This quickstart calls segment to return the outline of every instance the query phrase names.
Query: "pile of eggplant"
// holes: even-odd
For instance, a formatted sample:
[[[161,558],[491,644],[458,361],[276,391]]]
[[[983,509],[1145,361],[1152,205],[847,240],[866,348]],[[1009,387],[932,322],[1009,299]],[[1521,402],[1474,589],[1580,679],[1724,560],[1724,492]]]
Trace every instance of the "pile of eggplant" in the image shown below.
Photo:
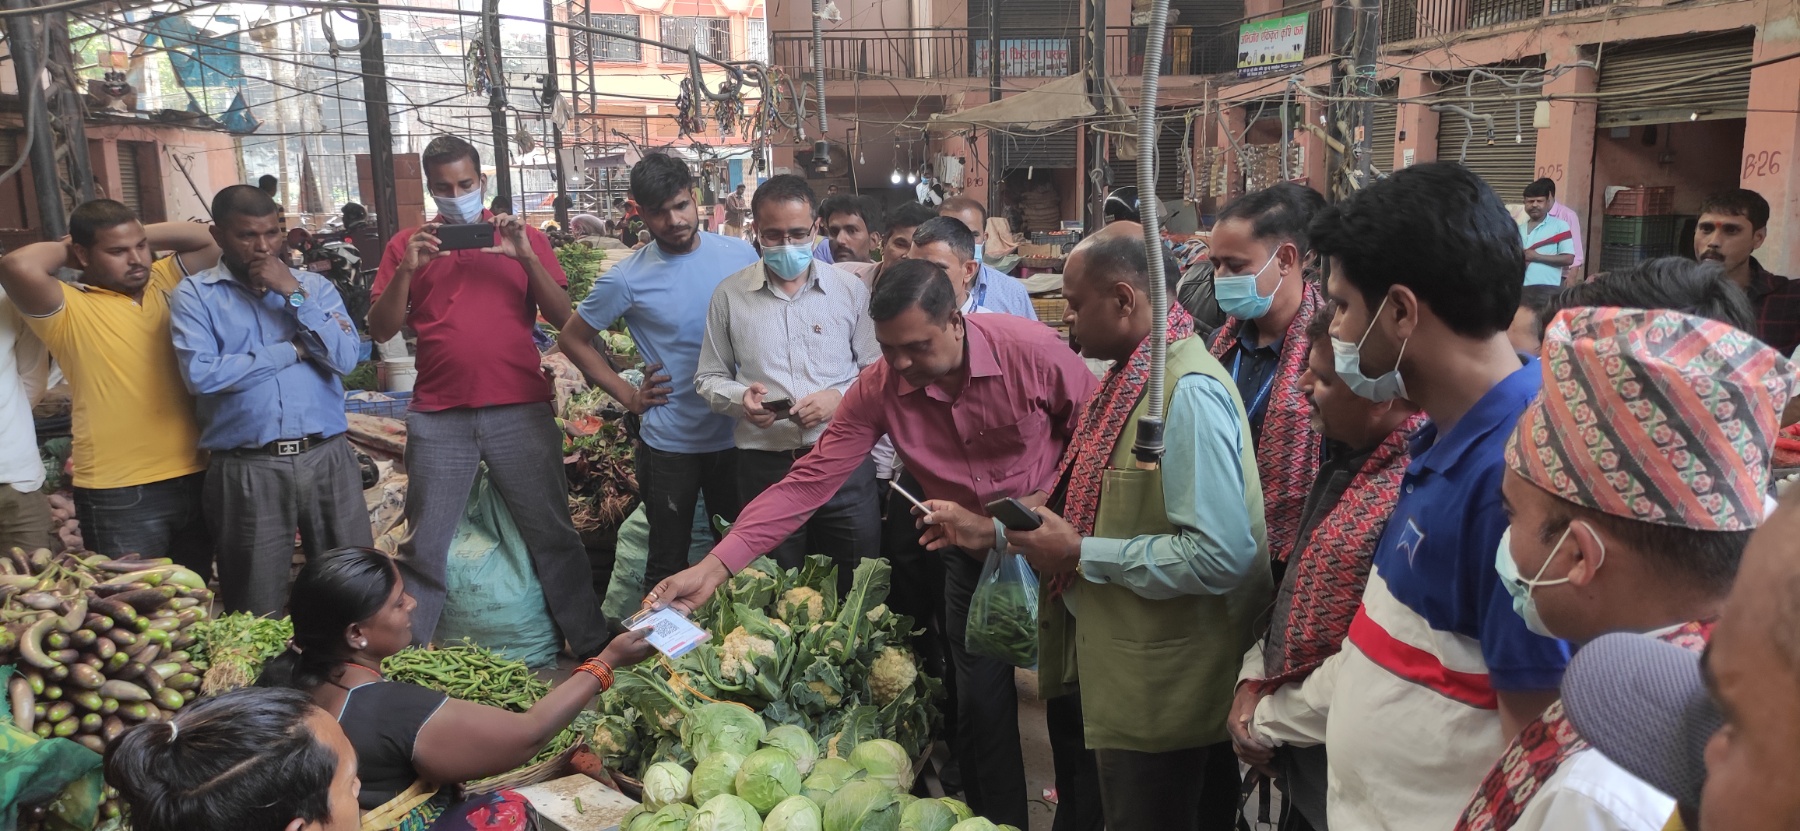
[[[31,553],[15,548],[0,557],[0,665],[14,663],[17,669],[7,686],[13,725],[43,738],[68,738],[100,753],[114,736],[136,723],[165,720],[197,695],[204,669],[188,651],[194,644],[193,625],[211,616],[212,595],[201,576],[166,559],[143,559],[131,554],[117,558],[40,549]],[[108,804],[101,816],[116,815],[117,806]]]

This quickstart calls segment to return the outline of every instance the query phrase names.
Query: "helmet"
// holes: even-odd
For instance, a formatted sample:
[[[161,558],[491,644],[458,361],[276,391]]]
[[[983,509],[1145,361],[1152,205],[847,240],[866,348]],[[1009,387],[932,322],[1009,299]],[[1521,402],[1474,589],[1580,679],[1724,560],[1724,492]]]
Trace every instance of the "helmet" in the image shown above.
[[[1135,222],[1140,221],[1138,189],[1134,186],[1125,186],[1113,190],[1107,197],[1103,206],[1104,223],[1110,224],[1117,221],[1128,221]]]

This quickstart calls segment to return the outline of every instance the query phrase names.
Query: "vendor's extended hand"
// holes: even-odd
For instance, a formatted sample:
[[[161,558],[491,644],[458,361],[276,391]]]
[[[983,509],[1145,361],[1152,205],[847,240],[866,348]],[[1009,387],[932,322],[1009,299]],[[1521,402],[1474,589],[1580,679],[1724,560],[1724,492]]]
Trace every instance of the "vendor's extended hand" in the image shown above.
[[[792,411],[793,418],[804,428],[811,428],[827,422],[831,419],[842,400],[842,393],[835,389],[827,388],[818,391],[799,399]]]
[[[716,591],[731,575],[724,562],[709,554],[698,563],[662,581],[647,594],[644,600],[645,604],[655,609],[672,608],[684,615],[690,614],[712,596]]]
[[[935,551],[954,546],[979,559],[997,544],[992,519],[978,515],[954,502],[946,500],[925,500],[924,503],[931,512],[921,516],[917,508],[913,508],[917,527],[925,530],[919,542],[929,551]]]
[[[1227,725],[1234,751],[1241,761],[1271,778],[1277,778],[1273,766],[1274,750],[1257,739],[1254,727],[1255,710],[1267,693],[1261,692],[1258,685],[1246,683],[1238,685],[1228,717]]]
[[[773,412],[766,409],[763,404],[768,392],[766,386],[760,383],[752,383],[745,390],[742,401],[745,413],[745,420],[754,426],[762,429],[766,429],[772,426],[776,420]]]
[[[655,653],[656,649],[646,640],[652,629],[647,627],[618,634],[612,638],[598,656],[600,660],[615,669],[637,664]]]
[[[1006,530],[1006,537],[1009,552],[1022,555],[1040,575],[1051,576],[1073,572],[1080,563],[1081,536],[1062,518],[1050,509],[1040,506],[1033,509],[1043,520],[1043,524],[1031,531]]]
[[[535,258],[536,253],[526,232],[527,227],[523,219],[515,215],[507,214],[496,214],[493,223],[499,234],[500,244],[482,249],[486,253],[500,254],[522,262]]]
[[[646,366],[643,371],[644,378],[634,390],[628,400],[619,402],[634,414],[641,415],[649,408],[667,403],[669,396],[673,391],[672,387],[666,386],[672,379],[668,374],[661,372],[663,364],[655,363]]]

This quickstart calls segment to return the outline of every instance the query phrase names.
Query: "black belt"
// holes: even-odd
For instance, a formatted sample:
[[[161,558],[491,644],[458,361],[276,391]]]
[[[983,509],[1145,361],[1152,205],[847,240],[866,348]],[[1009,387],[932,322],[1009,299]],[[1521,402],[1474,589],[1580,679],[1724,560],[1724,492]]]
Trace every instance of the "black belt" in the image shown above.
[[[228,452],[238,455],[265,455],[282,457],[299,455],[330,442],[343,434],[339,433],[328,437],[316,434],[294,439],[279,439],[258,447],[234,449]]]

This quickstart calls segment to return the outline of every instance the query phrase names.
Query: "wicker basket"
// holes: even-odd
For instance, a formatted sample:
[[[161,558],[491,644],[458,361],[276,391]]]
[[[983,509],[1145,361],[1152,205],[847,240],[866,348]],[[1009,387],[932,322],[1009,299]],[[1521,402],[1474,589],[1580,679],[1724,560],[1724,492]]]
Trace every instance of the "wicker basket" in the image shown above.
[[[462,791],[469,794],[486,794],[505,789],[512,789],[545,782],[568,775],[572,757],[584,745],[577,743],[554,757],[504,774],[465,784]]]
[[[1060,325],[1067,308],[1067,301],[1062,296],[1049,296],[1045,297],[1032,297],[1032,305],[1039,321],[1054,325]]]

